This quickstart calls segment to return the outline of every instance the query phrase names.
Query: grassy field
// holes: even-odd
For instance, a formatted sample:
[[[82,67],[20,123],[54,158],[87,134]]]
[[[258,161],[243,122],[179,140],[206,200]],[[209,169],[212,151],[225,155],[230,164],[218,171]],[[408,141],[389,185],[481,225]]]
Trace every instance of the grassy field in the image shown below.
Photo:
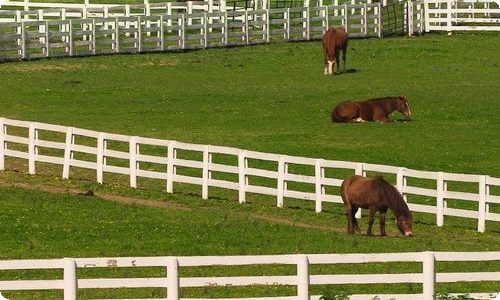
[[[177,140],[187,142],[229,146],[275,153],[393,165],[421,170],[483,174],[499,177],[500,106],[500,59],[498,34],[472,34],[432,35],[412,38],[352,40],[348,54],[348,73],[337,76],[324,76],[319,42],[298,43],[161,54],[107,56],[69,59],[56,59],[0,64],[0,104],[2,117],[58,124],[109,132]],[[432,215],[415,214],[415,239],[396,238],[396,228],[390,221],[388,225],[389,238],[345,235],[345,221],[341,205],[326,205],[324,214],[315,214],[312,204],[287,199],[286,209],[275,209],[275,199],[254,195],[248,196],[248,204],[238,206],[235,193],[215,191],[207,202],[199,198],[199,188],[176,186],[174,195],[164,193],[164,183],[145,185],[135,191],[126,187],[124,177],[98,186],[86,173],[76,173],[73,180],[63,181],[52,176],[52,170],[39,168],[41,175],[31,177],[17,170],[27,171],[26,164],[15,160],[7,160],[9,171],[0,173],[0,212],[1,259],[24,258],[167,255],[202,255],[426,251],[500,251],[500,225],[489,221],[485,235],[475,232],[475,220],[445,218],[445,227],[437,228]],[[329,113],[335,104],[346,99],[363,99],[388,95],[407,95],[414,120],[389,124],[331,124]],[[48,193],[37,190],[91,189],[101,194],[112,194],[153,200],[173,207],[158,208],[110,203],[99,198]],[[416,292],[421,288],[417,285],[371,286],[375,293]],[[470,269],[475,270],[499,270],[496,264],[441,265],[442,270]],[[387,269],[394,272],[418,270],[414,265],[390,266],[371,265],[359,272]],[[9,294],[14,299],[57,299],[61,294]],[[497,286],[460,284],[461,291],[494,291]],[[126,297],[161,295],[162,291],[127,291]],[[261,295],[259,289],[242,289],[229,295]],[[367,287],[349,286],[347,292],[367,292]],[[104,297],[109,295],[90,290],[81,296]],[[183,296],[205,294],[199,290],[185,290]],[[453,290],[453,285],[437,285],[441,292]],[[228,292],[216,290],[213,295],[223,295]],[[361,228],[366,229],[366,218],[362,218]],[[34,189],[6,188],[13,185]],[[9,274],[1,273],[2,278],[9,278]]]

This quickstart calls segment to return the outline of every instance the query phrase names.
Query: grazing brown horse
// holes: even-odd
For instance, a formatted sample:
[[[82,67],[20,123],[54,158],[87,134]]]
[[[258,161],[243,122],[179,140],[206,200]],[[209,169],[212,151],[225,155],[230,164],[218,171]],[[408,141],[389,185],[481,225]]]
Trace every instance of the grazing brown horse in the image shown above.
[[[340,49],[343,53],[342,60],[343,58],[343,71],[345,71],[346,51],[347,51],[348,35],[343,27],[334,28],[332,27],[327,30],[324,34],[322,40],[325,67],[324,74],[333,74],[333,66],[336,61],[337,63],[337,69],[340,73],[339,57]]]
[[[378,210],[380,213],[380,228],[381,236],[386,236],[385,227],[385,215],[388,209],[392,210],[397,220],[397,225],[401,233],[407,236],[412,236],[412,224],[413,220],[412,215],[407,205],[398,191],[390,184],[384,180],[381,176],[373,178],[367,178],[355,175],[344,180],[341,186],[341,194],[345,207],[348,223],[347,231],[351,234],[360,230],[355,217],[358,208],[364,208],[369,209],[370,213],[367,235],[372,235],[372,226],[374,222],[374,215]]]
[[[389,118],[389,115],[396,110],[405,116],[406,120],[410,120],[411,114],[407,97],[403,96],[399,96],[397,97],[387,97],[370,99],[365,101],[344,101],[336,105],[331,115],[332,121],[337,123],[354,122],[376,121],[385,122],[392,122],[393,120]]]

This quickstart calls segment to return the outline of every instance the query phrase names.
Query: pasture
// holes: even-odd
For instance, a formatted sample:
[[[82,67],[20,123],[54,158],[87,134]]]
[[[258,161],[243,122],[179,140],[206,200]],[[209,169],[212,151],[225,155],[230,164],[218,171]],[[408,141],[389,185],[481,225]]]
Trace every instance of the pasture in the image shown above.
[[[393,165],[421,170],[455,172],[500,176],[498,149],[500,127],[499,106],[500,55],[498,34],[433,34],[412,38],[351,40],[347,55],[347,73],[334,77],[323,75],[321,44],[317,42],[281,44],[175,53],[42,60],[0,64],[0,105],[3,117],[51,123],[103,131],[205,144],[221,145],[282,154]],[[436,227],[433,215],[415,214],[414,239],[396,238],[396,228],[390,217],[387,226],[389,238],[349,236],[345,233],[346,220],[340,205],[327,206],[322,214],[315,214],[313,205],[287,201],[287,209],[275,209],[273,200],[263,196],[248,196],[248,204],[237,205],[237,195],[221,190],[205,202],[200,199],[198,190],[184,185],[171,195],[164,192],[164,184],[147,183],[148,188],[129,189],[121,177],[114,183],[96,184],[83,172],[64,182],[52,176],[54,170],[41,168],[39,173],[47,175],[30,176],[15,171],[28,169],[16,160],[7,161],[9,171],[0,173],[0,182],[5,186],[17,186],[62,192],[63,196],[37,191],[14,188],[0,188],[1,226],[3,250],[1,259],[85,256],[202,255],[426,251],[483,251],[500,249],[500,225],[490,222],[484,234],[475,233],[475,221],[447,217],[443,228]],[[354,124],[332,124],[329,113],[336,103],[349,99],[365,99],[389,95],[407,95],[414,120],[409,122]],[[65,195],[67,189],[92,189],[103,195],[118,195],[151,200],[167,205],[164,209],[110,203],[91,197]],[[419,290],[418,285],[372,286],[374,292],[395,293]],[[498,269],[498,264],[441,265],[437,268]],[[157,296],[159,291],[128,291],[124,296]],[[238,290],[231,295],[260,295],[256,288]],[[414,265],[399,265],[388,271],[400,272],[419,268]],[[183,296],[206,296],[204,290],[184,291]],[[365,286],[345,286],[348,292],[367,291]],[[27,300],[42,295],[25,293],[18,296]],[[460,289],[478,291],[477,286],[462,284]],[[490,291],[497,287],[485,283],[479,290]],[[369,265],[359,272],[367,272],[381,266]],[[442,284],[437,288],[446,293],[451,285]],[[367,218],[362,218],[360,225],[365,232]],[[58,294],[43,294],[43,298],[57,298]],[[90,297],[105,297],[94,290]],[[226,291],[214,291],[214,295],[222,295]],[[396,113],[392,118],[403,119]]]

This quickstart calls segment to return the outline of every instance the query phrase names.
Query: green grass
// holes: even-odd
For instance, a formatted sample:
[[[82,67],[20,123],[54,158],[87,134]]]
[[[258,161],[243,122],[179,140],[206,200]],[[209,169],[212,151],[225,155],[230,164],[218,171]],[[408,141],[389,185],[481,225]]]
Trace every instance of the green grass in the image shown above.
[[[252,47],[141,55],[121,55],[81,58],[41,60],[0,64],[0,104],[2,117],[64,125],[122,134],[143,136],[301,156],[392,165],[422,170],[482,174],[500,177],[499,141],[500,61],[498,34],[468,33],[449,36],[433,34],[412,38],[352,40],[348,52],[348,73],[337,76],[324,76],[319,42],[264,45]],[[9,188],[0,188],[0,237],[2,241],[1,259],[28,258],[113,256],[200,255],[429,251],[500,251],[500,224],[487,222],[485,234],[476,233],[476,220],[446,217],[444,227],[435,227],[435,216],[415,213],[415,239],[399,239],[394,224],[388,221],[388,238],[345,235],[345,219],[340,205],[326,205],[322,214],[315,214],[313,204],[286,198],[285,209],[275,208],[275,198],[248,194],[248,204],[237,205],[237,193],[211,189],[208,202],[199,198],[201,188],[175,184],[173,196],[164,192],[165,182],[140,180],[138,190],[127,188],[127,177],[105,175],[105,185],[95,184],[95,172],[71,171],[72,180],[60,181],[60,168],[37,164],[37,177],[10,171],[0,173],[0,182],[37,186],[89,189],[102,193],[125,195],[181,205],[191,210],[155,208],[114,204],[99,199],[50,194]],[[408,96],[414,120],[406,123],[332,124],[329,115],[334,104],[346,99],[360,99],[401,94]],[[419,285],[371,286],[375,293],[419,292]],[[405,264],[386,267],[379,265],[366,266],[358,272],[419,270],[419,266]],[[443,270],[460,270],[464,268],[498,270],[498,263],[487,266],[482,264],[438,265]],[[492,284],[459,284],[459,290],[466,292],[496,290]],[[61,294],[20,293],[14,299],[55,299]],[[121,291],[119,296],[133,297],[162,295],[163,291]],[[8,158],[7,167],[11,170],[27,170],[27,162]],[[230,296],[263,294],[261,290],[252,288],[229,292]],[[350,292],[369,292],[365,286],[345,287]],[[183,296],[204,294],[205,290],[185,290]],[[87,291],[81,296],[104,297],[103,292]],[[439,292],[453,291],[453,285],[438,285]],[[280,295],[283,291],[269,287],[267,291]],[[469,190],[475,187],[464,185],[455,188]],[[299,227],[299,222],[314,226],[310,228]],[[228,292],[216,290],[213,295],[224,295]],[[365,231],[367,218],[359,225]],[[223,274],[232,274],[232,269],[224,269]],[[8,274],[0,273],[1,278],[11,278]],[[314,293],[321,293],[321,288],[314,287]],[[34,272],[35,277],[48,276]],[[161,275],[164,270],[151,270]],[[295,225],[282,224],[291,220]]]

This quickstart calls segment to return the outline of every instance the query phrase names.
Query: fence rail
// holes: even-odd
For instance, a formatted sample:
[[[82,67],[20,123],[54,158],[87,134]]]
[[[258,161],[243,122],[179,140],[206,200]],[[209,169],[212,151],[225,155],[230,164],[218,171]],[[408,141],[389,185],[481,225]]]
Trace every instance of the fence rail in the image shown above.
[[[32,290],[64,290],[64,300],[76,300],[78,289],[141,288],[166,288],[167,300],[178,300],[181,287],[227,287],[257,285],[288,285],[297,287],[297,295],[264,298],[268,299],[319,299],[321,296],[310,296],[309,291],[310,285],[333,285],[354,283],[363,284],[422,283],[422,294],[394,295],[378,295],[378,299],[395,299],[412,299],[435,300],[435,283],[494,281],[500,281],[500,271],[474,272],[463,272],[445,273],[436,271],[435,262],[461,262],[500,261],[500,252],[410,252],[405,253],[341,254],[309,254],[287,255],[239,256],[152,257],[117,257],[95,258],[73,258],[38,260],[8,260],[0,261],[0,270],[51,269],[63,269],[64,278],[51,280],[0,280],[0,290],[5,291]],[[297,273],[290,275],[256,276],[242,276],[180,277],[179,268],[190,267],[213,266],[220,268],[227,266],[244,266],[246,265],[259,265],[267,268],[272,265],[294,265]],[[378,274],[311,274],[310,265],[317,265],[379,263],[390,263],[393,262],[408,262],[421,263],[422,271],[415,273]],[[164,267],[168,277],[132,278],[77,278],[77,269],[96,268],[132,268],[156,267]],[[371,299],[376,295],[352,295],[349,299]],[[496,296],[491,294],[491,298]]]
[[[491,206],[500,207],[500,196],[493,190],[500,187],[500,179],[491,176],[422,171],[392,166],[309,158],[259,152],[227,147],[184,143],[175,141],[114,134],[70,127],[0,118],[0,163],[0,170],[5,170],[5,158],[17,158],[28,161],[28,173],[36,174],[36,164],[42,162],[62,166],[62,178],[67,179],[75,168],[95,170],[97,183],[103,183],[105,174],[119,174],[128,176],[131,187],[137,188],[137,178],[163,179],[167,193],[173,193],[174,183],[185,183],[201,186],[202,199],[208,199],[209,187],[214,187],[238,191],[240,204],[245,202],[247,193],[255,193],[276,197],[277,206],[282,208],[286,197],[315,202],[315,212],[321,212],[323,203],[343,203],[339,195],[338,188],[346,174],[366,175],[370,172],[378,172],[395,179],[395,186],[404,196],[412,211],[435,214],[437,226],[444,226],[444,216],[452,216],[477,219],[477,230],[484,233],[487,220],[500,222],[500,213],[491,210]],[[447,184],[456,182],[476,186],[475,191],[463,191],[450,189]],[[413,201],[413,195],[435,198],[435,203]],[[448,207],[448,203],[455,204],[464,202],[472,203],[474,207]]]

